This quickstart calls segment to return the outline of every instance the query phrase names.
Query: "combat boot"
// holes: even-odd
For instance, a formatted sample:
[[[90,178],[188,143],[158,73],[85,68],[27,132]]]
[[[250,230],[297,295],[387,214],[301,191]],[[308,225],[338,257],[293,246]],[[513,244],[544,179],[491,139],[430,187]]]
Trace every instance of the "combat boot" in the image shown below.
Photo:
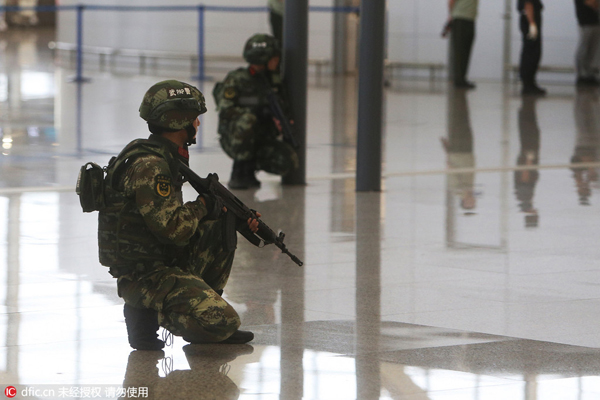
[[[246,177],[246,173],[245,168],[244,161],[240,161],[234,160],[232,171],[230,179],[227,186],[231,189],[247,189],[250,187]]]
[[[199,339],[194,339],[184,336],[183,339],[188,342],[194,344],[244,344],[253,340],[255,335],[249,331],[236,330],[231,336],[224,340],[217,342],[207,341]]]
[[[254,161],[239,161],[235,160],[233,164],[231,177],[227,186],[231,189],[247,189],[255,187],[260,187],[260,182],[256,179],[255,174],[255,165]]]
[[[145,309],[135,308],[125,303],[124,308],[124,314],[128,336],[128,340],[131,347],[138,350],[160,350],[164,348],[164,342],[158,338],[157,332],[159,328],[157,311],[150,309]]]
[[[253,161],[247,161],[245,167],[245,172],[247,179],[249,187],[250,188],[260,188],[261,186],[261,182],[257,179],[255,175],[256,171],[256,163]]]
[[[254,338],[254,334],[250,331],[248,331],[236,330],[231,336],[224,340],[217,343],[226,344],[244,344],[253,340]]]

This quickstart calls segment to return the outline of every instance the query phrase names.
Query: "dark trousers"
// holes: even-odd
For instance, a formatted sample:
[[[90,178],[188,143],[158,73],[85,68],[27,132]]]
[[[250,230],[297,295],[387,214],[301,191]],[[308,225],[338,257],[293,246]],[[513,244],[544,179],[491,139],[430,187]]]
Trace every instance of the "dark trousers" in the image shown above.
[[[466,91],[462,90],[457,90],[449,93],[448,112],[448,147],[447,149],[449,153],[473,153],[473,138],[471,125],[469,108]]]
[[[471,20],[456,18],[452,20],[451,39],[453,67],[453,80],[455,84],[461,84],[466,82],[466,77],[469,66],[471,53],[475,35],[475,22]]]
[[[524,87],[531,87],[536,85],[536,76],[540,63],[542,51],[542,25],[541,17],[536,22],[538,30],[538,37],[534,40],[528,38],[529,30],[529,23],[526,17],[522,15],[520,21],[520,28],[522,35],[523,45],[520,60],[520,77]]]
[[[270,11],[270,22],[273,34],[274,37],[277,38],[281,46],[283,43],[283,16],[272,11]]]

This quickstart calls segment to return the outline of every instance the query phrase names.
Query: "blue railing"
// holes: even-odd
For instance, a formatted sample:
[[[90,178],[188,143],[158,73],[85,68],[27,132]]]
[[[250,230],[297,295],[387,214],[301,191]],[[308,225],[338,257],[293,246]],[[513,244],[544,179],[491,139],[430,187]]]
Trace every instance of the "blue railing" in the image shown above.
[[[83,37],[84,11],[92,11],[133,12],[198,12],[198,70],[195,79],[202,80],[206,80],[205,69],[205,49],[204,45],[205,37],[205,12],[233,12],[237,13],[246,12],[268,12],[268,7],[211,6],[212,5],[151,6],[119,6],[99,5],[77,4],[79,5],[61,6],[43,6],[31,7],[9,6],[0,6],[0,12],[16,12],[23,11],[50,12],[73,11],[77,13],[76,25],[77,57],[76,75],[72,81],[83,82],[87,80],[83,75]],[[352,13],[359,13],[359,7],[339,7],[311,6],[308,11],[313,12]]]

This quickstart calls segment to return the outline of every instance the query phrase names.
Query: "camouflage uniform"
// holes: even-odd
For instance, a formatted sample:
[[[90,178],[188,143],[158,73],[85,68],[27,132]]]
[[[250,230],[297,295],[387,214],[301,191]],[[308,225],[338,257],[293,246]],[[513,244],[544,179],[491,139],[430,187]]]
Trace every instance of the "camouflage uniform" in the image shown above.
[[[99,213],[99,253],[101,263],[109,267],[111,275],[118,279],[118,293],[132,308],[155,310],[158,314],[158,324],[191,342],[216,342],[224,340],[236,331],[240,324],[239,314],[220,296],[229,276],[235,251],[226,251],[222,244],[222,217],[214,219],[214,207],[210,210],[199,200],[184,203],[181,190],[183,181],[177,167],[180,160],[187,164],[187,150],[159,135],[152,134],[148,140],[138,139],[129,144],[107,167],[104,196],[105,207]],[[178,109],[180,102],[159,112],[170,116],[164,123],[175,129],[183,126],[169,123],[185,112]],[[170,96],[158,85],[159,93],[151,93],[153,99],[162,97],[161,104]],[[143,106],[149,102],[145,99],[140,110],[143,118],[152,113]],[[196,115],[183,115],[182,120],[195,120]]]
[[[262,170],[283,176],[299,166],[298,157],[293,147],[281,139],[281,134],[274,120],[269,101],[269,93],[277,98],[284,113],[287,101],[278,71],[278,65],[281,52],[278,40],[271,35],[257,34],[249,38],[244,45],[243,57],[249,64],[249,68],[241,68],[229,73],[224,81],[217,84],[213,90],[219,113],[219,127],[220,143],[225,152],[234,160],[231,177],[228,184],[231,189],[247,189],[261,186],[255,176],[255,171]]]
[[[273,120],[262,76],[250,67],[237,69],[229,73],[225,79],[221,88],[215,92],[215,98],[218,105],[219,119],[218,132],[220,136],[220,144],[229,157],[237,161],[245,161],[254,160],[256,164],[256,169],[279,175],[283,175],[298,167],[298,157],[293,147],[279,139],[280,134]],[[279,74],[273,73],[266,73],[273,91],[281,93],[283,90]]]

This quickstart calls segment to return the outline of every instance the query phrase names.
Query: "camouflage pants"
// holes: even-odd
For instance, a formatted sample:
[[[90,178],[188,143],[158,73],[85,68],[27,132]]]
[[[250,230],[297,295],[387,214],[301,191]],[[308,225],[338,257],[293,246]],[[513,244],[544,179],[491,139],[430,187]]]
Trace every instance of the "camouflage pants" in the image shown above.
[[[221,146],[228,156],[237,161],[255,161],[258,170],[263,170],[267,172],[279,175],[284,175],[297,168],[299,164],[298,157],[292,146],[285,142],[278,140],[276,136],[275,128],[269,124],[250,124],[257,120],[250,114],[245,114],[234,121],[221,121],[219,130],[220,134],[220,142]]]
[[[177,266],[155,265],[150,272],[129,274],[119,277],[117,284],[120,296],[131,306],[141,308],[150,308],[158,311],[159,324],[174,334],[180,336],[191,342],[217,342],[225,339],[238,329],[241,323],[237,312],[216,292],[224,288],[230,274],[235,251],[227,252],[222,247],[222,219],[202,223],[194,237],[184,249],[187,254],[186,259]]]

